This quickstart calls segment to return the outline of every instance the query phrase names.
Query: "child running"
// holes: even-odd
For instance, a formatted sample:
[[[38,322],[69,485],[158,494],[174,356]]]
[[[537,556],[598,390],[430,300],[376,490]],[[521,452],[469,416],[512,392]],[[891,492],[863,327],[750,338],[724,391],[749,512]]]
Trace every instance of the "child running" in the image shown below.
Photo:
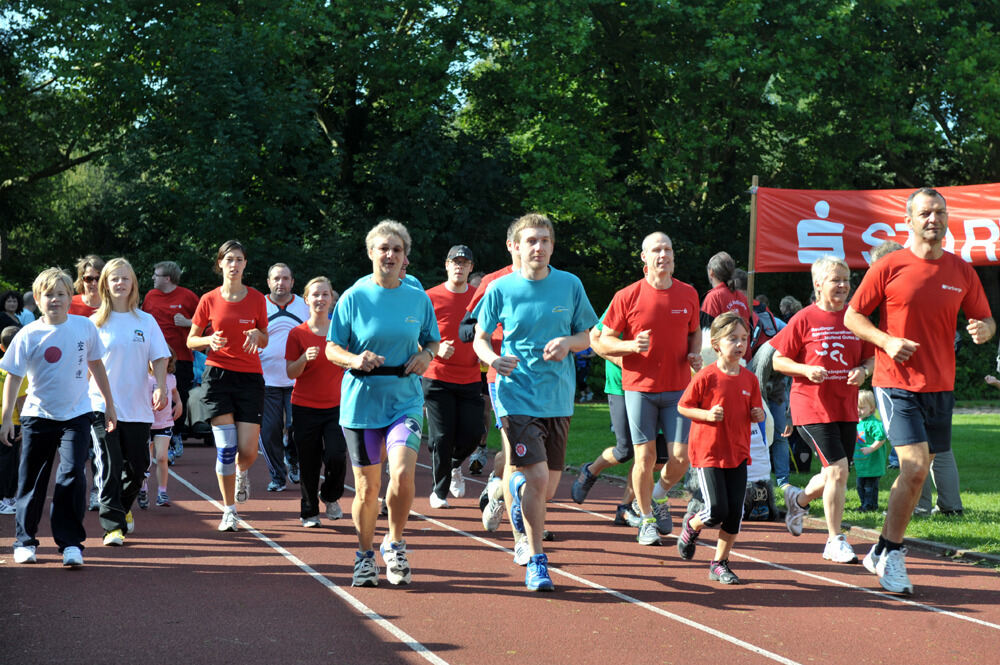
[[[154,421],[151,428],[150,453],[156,464],[157,490],[156,507],[170,507],[170,502],[167,492],[167,485],[169,474],[168,450],[173,434],[173,427],[176,419],[180,418],[182,411],[182,404],[175,377],[176,361],[172,348],[167,366],[166,382],[167,405],[164,409],[154,412]],[[140,508],[145,509],[148,505],[146,481],[144,481],[140,496]],[[151,395],[157,384],[150,364],[149,389]]]
[[[689,451],[692,467],[697,474],[706,505],[698,514],[686,516],[678,542],[679,555],[686,560],[693,559],[701,528],[718,526],[720,530],[715,555],[710,565],[709,579],[724,584],[739,584],[739,578],[730,570],[728,558],[740,529],[750,453],[750,423],[764,421],[765,417],[759,385],[753,373],[739,365],[748,344],[749,331],[746,323],[737,312],[729,311],[718,315],[710,327],[711,345],[718,355],[717,361],[699,372],[686,389],[679,403],[679,413],[692,421],[689,437]]]
[[[878,509],[879,480],[885,473],[888,456],[887,438],[883,425],[876,412],[876,400],[873,392],[869,390],[860,390],[858,396],[858,408],[860,420],[857,426],[857,445],[853,456],[856,473],[857,492],[861,503],[860,511],[874,511]]]

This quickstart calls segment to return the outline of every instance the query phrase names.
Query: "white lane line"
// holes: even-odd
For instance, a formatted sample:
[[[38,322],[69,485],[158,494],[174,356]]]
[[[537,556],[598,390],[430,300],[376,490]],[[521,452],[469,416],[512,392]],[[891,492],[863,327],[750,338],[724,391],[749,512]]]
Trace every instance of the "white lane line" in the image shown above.
[[[407,633],[374,611],[270,538],[242,519],[241,524],[247,532],[252,534],[280,554],[287,560],[349,604],[363,616],[376,624],[429,662],[435,665],[449,665],[448,663]],[[170,475],[197,495],[221,511],[224,507],[171,469]]]
[[[857,590],[886,600],[898,602],[904,605],[921,609],[996,630],[1000,630],[1000,625],[980,619],[916,601],[894,594],[887,593],[883,591],[865,587],[768,561],[733,550],[731,556],[753,562],[840,587]],[[549,504],[610,521],[614,518],[608,515],[587,510],[577,505],[554,501]],[[560,571],[560,573],[589,585],[589,582]],[[478,537],[465,534],[480,542],[491,542]],[[466,477],[467,481],[485,484],[485,482]],[[417,463],[421,467],[431,469],[428,465]],[[676,535],[668,537],[676,539]]]
[[[802,665],[795,661],[682,616],[660,608],[618,591],[554,567],[549,567],[549,571],[619,599],[713,636],[743,649],[757,654],[786,665]],[[417,512],[411,511],[412,515],[443,528],[504,552],[513,553],[508,549],[494,542],[467,532]]]

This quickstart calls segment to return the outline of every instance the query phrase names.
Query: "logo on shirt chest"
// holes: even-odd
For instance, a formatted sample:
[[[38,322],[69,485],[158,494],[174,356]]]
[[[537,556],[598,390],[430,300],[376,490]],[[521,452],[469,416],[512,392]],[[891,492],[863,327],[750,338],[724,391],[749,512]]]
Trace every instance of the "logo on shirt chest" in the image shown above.
[[[135,329],[133,332],[133,336],[132,341],[138,343],[145,343],[144,332],[140,329]]]

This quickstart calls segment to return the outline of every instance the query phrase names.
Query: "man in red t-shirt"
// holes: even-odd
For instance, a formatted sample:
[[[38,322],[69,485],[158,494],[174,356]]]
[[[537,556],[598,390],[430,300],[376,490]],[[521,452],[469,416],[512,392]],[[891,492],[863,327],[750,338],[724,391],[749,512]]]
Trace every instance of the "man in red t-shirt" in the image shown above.
[[[671,240],[665,233],[655,232],[643,239],[641,256],[645,266],[645,277],[616,293],[605,315],[600,340],[604,356],[622,357],[622,382],[629,425],[635,453],[632,474],[632,482],[643,519],[636,539],[642,545],[660,544],[659,534],[668,535],[672,528],[666,491],[682,478],[688,467],[687,440],[690,422],[678,413],[678,403],[691,378],[691,369],[701,369],[701,333],[698,295],[693,287],[673,278],[674,256]],[[593,483],[593,474],[588,465],[583,467],[577,481],[582,489]],[[654,467],[665,464],[660,476],[654,487]],[[657,433],[663,432],[663,444],[658,451]],[[602,455],[594,463],[608,465]],[[574,491],[574,499],[586,493]]]
[[[878,575],[882,587],[892,592],[911,594],[913,589],[905,568],[903,537],[935,453],[950,450],[955,366],[954,333],[960,308],[968,318],[967,330],[976,344],[985,343],[997,330],[982,285],[972,266],[941,247],[948,229],[948,216],[945,198],[931,188],[921,188],[908,197],[905,220],[911,235],[911,246],[885,256],[869,269],[851,302],[845,316],[845,324],[856,336],[877,346],[873,383],[888,436],[900,459],[900,474],[891,491],[886,518],[879,541],[864,559],[865,568]],[[878,307],[882,308],[882,328],[875,326],[867,317]]]
[[[153,288],[144,296],[142,309],[154,317],[175,356],[175,376],[183,410],[183,415],[175,425],[174,432],[182,435],[186,429],[188,409],[187,401],[189,392],[193,386],[193,353],[185,343],[192,323],[192,319],[200,298],[192,291],[179,285],[181,270],[178,264],[172,261],[162,261],[154,265],[153,274]]]
[[[461,465],[478,444],[483,432],[482,414],[483,410],[479,362],[471,343],[462,342],[459,337],[459,326],[475,293],[467,281],[474,265],[472,252],[466,245],[456,245],[449,250],[446,261],[447,281],[426,291],[433,305],[441,338],[438,352],[422,378],[428,429],[428,448],[431,454],[433,484],[429,504],[435,509],[448,507],[447,496],[449,492],[457,499],[465,495],[465,485]]]

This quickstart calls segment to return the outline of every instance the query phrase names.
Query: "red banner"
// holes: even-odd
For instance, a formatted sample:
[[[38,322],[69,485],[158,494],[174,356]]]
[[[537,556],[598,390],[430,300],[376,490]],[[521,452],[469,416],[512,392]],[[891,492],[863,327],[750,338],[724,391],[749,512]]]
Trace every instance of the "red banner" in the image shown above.
[[[906,200],[915,189],[848,191],[801,190],[757,188],[757,224],[755,266],[756,272],[791,272],[808,270],[814,260],[823,255],[832,254],[845,259],[852,269],[866,269],[870,262],[870,249],[890,239],[908,247],[910,236],[904,217]],[[949,215],[949,229],[943,247],[974,265],[997,265],[1000,240],[1000,183],[972,186],[942,187],[936,189],[946,198]]]

